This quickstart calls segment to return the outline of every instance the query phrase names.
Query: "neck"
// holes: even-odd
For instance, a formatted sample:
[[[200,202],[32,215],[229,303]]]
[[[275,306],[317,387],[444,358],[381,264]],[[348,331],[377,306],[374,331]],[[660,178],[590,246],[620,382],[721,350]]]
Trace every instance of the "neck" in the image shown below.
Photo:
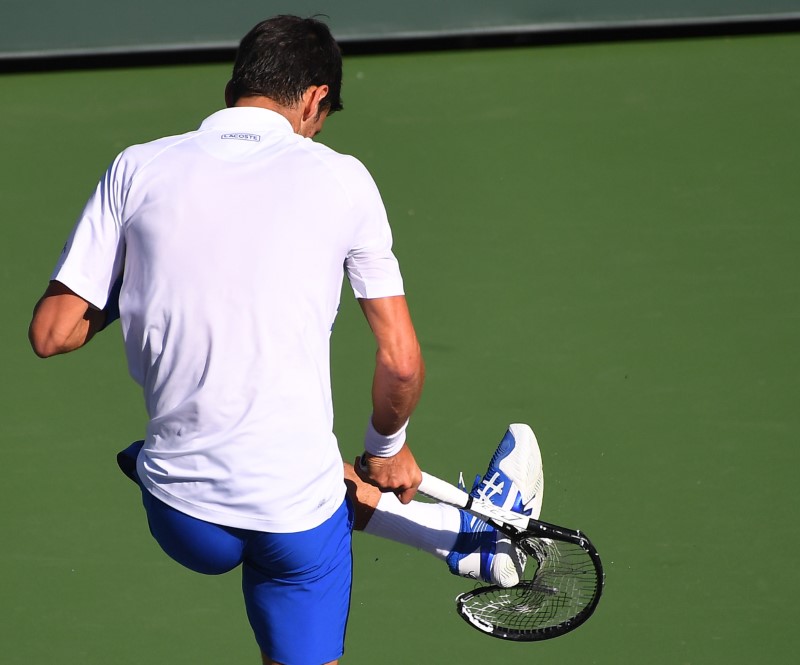
[[[261,96],[240,97],[235,103],[233,107],[253,107],[262,108],[276,112],[285,117],[290,123],[295,133],[299,133],[301,125],[302,114],[302,110],[299,106],[293,107],[287,107],[267,97]]]

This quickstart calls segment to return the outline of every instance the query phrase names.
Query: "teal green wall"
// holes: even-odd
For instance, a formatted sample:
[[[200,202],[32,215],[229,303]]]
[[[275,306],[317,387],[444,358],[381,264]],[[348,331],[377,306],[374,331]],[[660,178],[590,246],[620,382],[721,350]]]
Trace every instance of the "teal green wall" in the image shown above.
[[[389,36],[409,37],[518,30],[539,30],[575,26],[623,25],[640,22],[713,21],[730,18],[800,16],[800,0],[611,0],[607,2],[587,0],[405,0],[398,2],[355,0],[236,0],[224,3],[207,0],[143,0],[120,2],[116,0],[74,0],[70,2],[50,0],[0,0],[0,59],[24,55],[101,53],[107,51],[182,49],[201,47],[232,46],[250,26],[262,18],[277,13],[293,13],[303,15],[324,14],[340,40],[377,39]]]

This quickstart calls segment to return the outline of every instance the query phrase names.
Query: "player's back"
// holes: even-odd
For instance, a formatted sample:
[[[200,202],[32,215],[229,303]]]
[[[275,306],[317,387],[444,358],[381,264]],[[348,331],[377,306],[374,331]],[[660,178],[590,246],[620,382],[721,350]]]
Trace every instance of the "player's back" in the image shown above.
[[[360,203],[376,194],[372,180],[358,162],[295,134],[283,116],[261,109],[228,109],[206,119],[199,131],[129,148],[116,164],[123,201],[121,222],[126,244],[125,279],[120,303],[131,374],[142,384],[151,420],[145,446],[146,476],[164,491],[175,491],[184,500],[201,502],[207,510],[224,495],[229,509],[243,515],[263,499],[264,486],[274,485],[270,514],[287,516],[287,503],[299,501],[295,495],[281,495],[281,479],[290,475],[309,486],[308,505],[326,500],[333,468],[341,477],[340,461],[333,437],[329,371],[329,335],[339,304],[344,263],[350,251],[361,243],[367,226]],[[185,490],[200,483],[217,487],[219,496],[204,489],[202,499]],[[300,468],[314,458],[314,474]]]

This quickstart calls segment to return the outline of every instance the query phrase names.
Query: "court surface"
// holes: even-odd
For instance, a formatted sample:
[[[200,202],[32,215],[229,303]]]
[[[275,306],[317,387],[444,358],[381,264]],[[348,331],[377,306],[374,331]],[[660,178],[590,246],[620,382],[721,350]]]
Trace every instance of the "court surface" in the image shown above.
[[[359,157],[372,171],[384,195],[428,367],[427,389],[409,432],[420,465],[446,479],[481,472],[508,422],[527,421],[539,435],[547,476],[543,519],[585,529],[599,549],[607,569],[607,589],[596,615],[575,633],[550,642],[522,646],[488,638],[467,627],[452,610],[455,595],[471,587],[427,555],[357,534],[355,587],[345,662],[349,665],[420,663],[619,663],[677,664],[790,663],[800,648],[795,601],[800,585],[796,520],[800,285],[798,266],[800,35],[354,57],[345,59],[344,114],[331,118],[319,140]],[[194,128],[221,104],[228,66],[201,66],[0,76],[0,275],[3,281],[0,543],[0,661],[9,665],[255,663],[258,659],[242,609],[237,575],[202,579],[168,560],[150,539],[134,488],[115,468],[114,453],[144,431],[140,394],[125,372],[118,326],[74,355],[41,362],[27,348],[28,318],[82,203],[113,156],[128,144]],[[337,430],[345,458],[355,458],[366,419],[373,346],[347,289],[333,339]]]

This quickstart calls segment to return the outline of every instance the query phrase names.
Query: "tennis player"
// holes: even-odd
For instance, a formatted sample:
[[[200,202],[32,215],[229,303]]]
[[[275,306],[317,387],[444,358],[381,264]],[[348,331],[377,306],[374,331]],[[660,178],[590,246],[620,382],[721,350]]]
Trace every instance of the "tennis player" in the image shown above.
[[[258,24],[243,38],[225,94],[227,107],[205,119],[198,130],[127,148],[113,161],[74,227],[31,322],[29,334],[34,351],[43,358],[81,348],[119,315],[130,374],[142,387],[149,420],[144,440],[120,454],[121,465],[139,485],[151,532],[167,554],[194,571],[215,575],[242,565],[245,607],[265,664],[314,665],[337,662],[343,651],[352,577],[351,544],[355,502],[359,507],[359,528],[433,551],[446,560],[452,572],[503,582],[503,571],[519,571],[519,556],[491,530],[453,509],[411,503],[422,476],[406,440],[406,427],[423,390],[424,365],[407,304],[387,218],[377,188],[363,164],[311,140],[341,106],[341,52],[326,26],[315,20],[281,15]],[[377,340],[377,352],[363,459],[357,472],[342,461],[334,434],[329,365],[329,340],[345,275]],[[536,510],[541,463],[533,432],[510,428],[483,479],[473,490],[523,510]],[[447,514],[444,541],[427,545],[413,534]],[[409,512],[411,527],[397,526],[404,510]]]

